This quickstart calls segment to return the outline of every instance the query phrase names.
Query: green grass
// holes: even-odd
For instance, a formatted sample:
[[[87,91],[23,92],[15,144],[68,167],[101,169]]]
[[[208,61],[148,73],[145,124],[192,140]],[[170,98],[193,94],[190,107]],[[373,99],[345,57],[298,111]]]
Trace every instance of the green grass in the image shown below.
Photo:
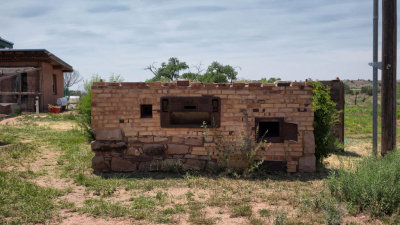
[[[51,200],[54,198],[61,195],[61,191],[54,189],[41,187],[28,181],[25,181],[13,173],[7,172],[0,172],[0,223],[7,218],[16,223],[42,223],[52,218],[57,215],[56,210],[59,207]]]
[[[344,170],[343,168],[332,174],[328,181],[329,188],[333,194],[341,200],[348,202],[349,206],[355,207],[360,211],[366,211],[371,213],[376,216],[390,215],[394,213],[399,213],[400,207],[400,153],[398,151],[388,153],[385,157],[377,159],[373,157],[365,158],[357,163],[353,170]]]

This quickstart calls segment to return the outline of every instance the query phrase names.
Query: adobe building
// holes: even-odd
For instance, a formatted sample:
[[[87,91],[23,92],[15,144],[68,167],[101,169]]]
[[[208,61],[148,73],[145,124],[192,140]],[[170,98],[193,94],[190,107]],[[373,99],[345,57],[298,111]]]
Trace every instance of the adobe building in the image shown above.
[[[272,163],[276,162],[285,164],[286,172],[315,172],[315,144],[313,130],[314,115],[312,108],[312,84],[308,82],[279,82],[275,84],[247,83],[220,84],[206,83],[189,83],[189,81],[178,81],[173,83],[164,83],[156,82],[148,83],[140,82],[110,83],[102,82],[94,83],[92,87],[92,127],[95,133],[96,140],[92,143],[92,150],[96,153],[91,162],[93,169],[98,172],[163,171],[168,170],[172,167],[179,167],[186,169],[204,170],[215,167],[219,155],[216,146],[216,139],[204,135],[203,121],[217,130],[224,137],[228,139],[245,131],[249,134],[249,138],[254,142],[265,141],[270,143],[266,150],[257,152],[257,159]],[[232,166],[241,167],[244,159],[239,157]]]
[[[0,49],[0,114],[9,114],[18,107],[23,111],[35,111],[35,98],[39,98],[39,108],[40,112],[47,112],[49,104],[56,105],[57,99],[64,96],[64,83],[63,72],[72,72],[74,68],[50,52],[44,49],[12,49],[12,45],[10,49]]]

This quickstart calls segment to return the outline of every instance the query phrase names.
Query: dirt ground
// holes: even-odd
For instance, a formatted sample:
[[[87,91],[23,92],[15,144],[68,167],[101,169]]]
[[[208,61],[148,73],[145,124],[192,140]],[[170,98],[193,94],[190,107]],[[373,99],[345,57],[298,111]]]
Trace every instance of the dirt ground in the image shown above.
[[[102,198],[93,191],[87,190],[85,186],[78,185],[70,178],[61,176],[58,159],[63,153],[59,148],[40,147],[38,156],[35,160],[27,162],[19,166],[7,168],[11,170],[41,172],[44,174],[30,180],[40,186],[66,190],[70,191],[54,201],[73,202],[76,206],[72,209],[59,209],[59,215],[49,223],[56,224],[157,224],[156,222],[143,220],[135,220],[131,218],[123,217],[114,218],[110,217],[93,216],[86,213],[78,212],[76,208],[84,207],[84,201],[88,199],[98,199]],[[311,179],[304,181],[269,181],[269,183],[262,181],[253,182],[249,181],[240,181],[236,183],[222,178],[218,185],[227,186],[232,189],[232,193],[246,191],[252,195],[250,204],[254,213],[265,208],[271,212],[284,209],[288,216],[297,219],[295,224],[302,224],[304,219],[299,205],[301,194],[296,193],[300,190],[309,193],[320,190],[323,182],[321,179]],[[123,204],[130,204],[130,197],[142,194],[154,196],[161,191],[167,193],[170,199],[164,208],[178,204],[188,204],[188,193],[193,193],[193,202],[203,203],[215,195],[219,195],[220,188],[210,189],[198,187],[184,187],[180,185],[171,185],[162,188],[156,187],[151,190],[128,190],[118,187],[108,200],[112,202],[117,202]],[[213,206],[203,205],[202,211],[207,218],[219,218],[211,223],[220,224],[260,224],[242,216],[236,217],[232,216],[230,206]],[[69,130],[77,128],[74,121],[37,121],[38,126],[48,127],[54,130]],[[348,215],[344,216],[344,223],[367,224],[383,224],[364,214],[355,216]],[[368,142],[360,145],[349,146],[346,150],[352,156],[363,156],[369,153]],[[174,215],[169,223],[180,224],[190,224],[188,213]],[[348,160],[348,158],[334,155],[326,161],[328,166],[338,168],[342,160]],[[2,126],[19,126],[18,117],[0,121]],[[273,224],[275,219],[272,215],[262,220],[262,224]],[[311,213],[306,216],[322,217],[318,212],[315,216]],[[248,198],[249,194],[245,194],[243,199]],[[201,221],[197,224],[209,224]],[[31,142],[28,137],[24,142]]]

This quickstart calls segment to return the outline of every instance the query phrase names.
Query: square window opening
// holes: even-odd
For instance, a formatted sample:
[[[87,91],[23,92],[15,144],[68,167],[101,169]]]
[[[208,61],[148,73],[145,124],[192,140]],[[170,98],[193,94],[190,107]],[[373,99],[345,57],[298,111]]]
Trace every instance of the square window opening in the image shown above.
[[[141,105],[141,118],[152,118],[152,105]]]
[[[257,123],[257,127],[258,131],[256,137],[257,135],[257,140],[258,142],[263,141],[271,142],[274,143],[281,142],[281,133],[280,129],[281,125],[279,121],[260,121]]]

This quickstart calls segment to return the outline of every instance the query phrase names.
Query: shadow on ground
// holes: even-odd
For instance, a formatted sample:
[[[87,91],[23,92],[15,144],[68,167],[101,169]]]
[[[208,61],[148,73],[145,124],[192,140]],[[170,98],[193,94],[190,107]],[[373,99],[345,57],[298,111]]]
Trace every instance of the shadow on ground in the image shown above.
[[[156,180],[171,179],[184,179],[190,177],[206,177],[211,179],[226,178],[236,180],[249,180],[260,181],[264,180],[283,181],[298,181],[305,182],[326,179],[331,173],[337,170],[320,167],[316,173],[288,173],[281,171],[276,171],[272,172],[268,171],[257,171],[250,175],[246,177],[242,176],[232,173],[227,173],[223,172],[219,173],[209,173],[194,171],[190,171],[182,172],[184,171],[174,172],[137,172],[117,173],[113,172],[107,173],[93,173],[96,175],[101,177],[105,179],[115,178],[120,179],[132,178],[141,179],[152,179]]]

